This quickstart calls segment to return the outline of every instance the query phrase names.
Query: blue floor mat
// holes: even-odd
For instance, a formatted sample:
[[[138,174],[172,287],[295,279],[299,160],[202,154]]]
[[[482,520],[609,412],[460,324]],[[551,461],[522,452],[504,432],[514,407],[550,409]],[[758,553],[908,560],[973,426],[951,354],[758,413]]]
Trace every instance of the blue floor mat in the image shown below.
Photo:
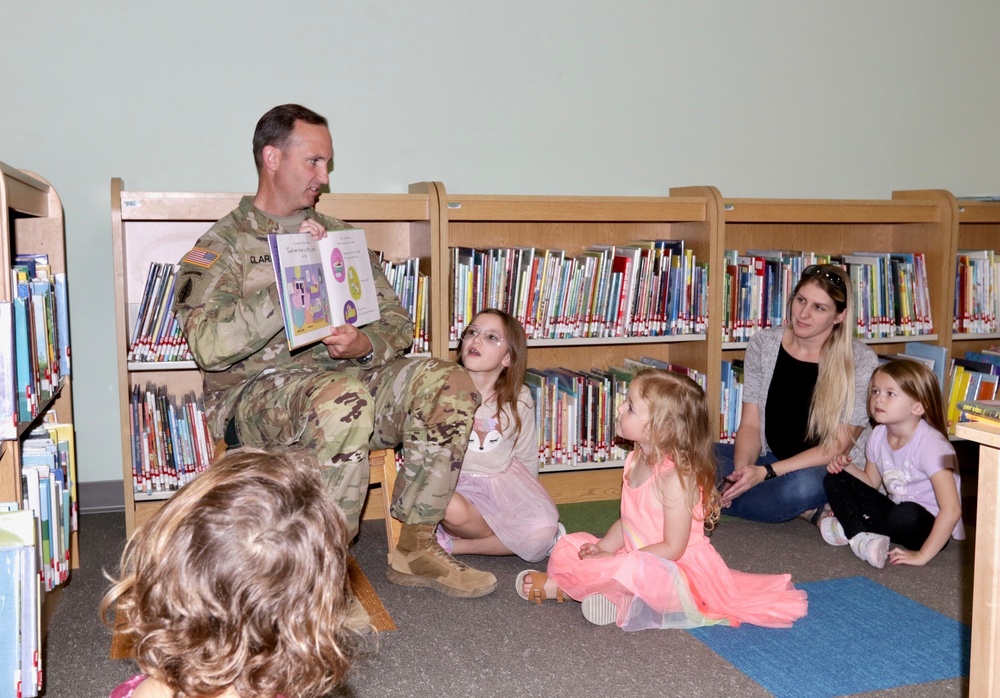
[[[778,698],[827,698],[965,676],[969,676],[970,628],[865,577],[851,577],[795,585],[809,594],[809,612],[790,629],[768,629],[745,624],[737,628],[714,626],[691,630],[692,634]]]

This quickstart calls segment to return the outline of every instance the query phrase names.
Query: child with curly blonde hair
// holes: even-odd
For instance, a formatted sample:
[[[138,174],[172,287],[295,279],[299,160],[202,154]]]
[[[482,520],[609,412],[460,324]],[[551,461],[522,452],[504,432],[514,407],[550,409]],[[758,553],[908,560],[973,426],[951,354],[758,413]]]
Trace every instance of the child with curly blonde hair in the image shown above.
[[[583,615],[590,622],[601,625],[616,622],[622,629],[687,628],[715,624],[738,625],[743,622],[770,627],[788,627],[807,612],[806,593],[793,587],[789,575],[758,575],[729,570],[704,533],[719,518],[720,500],[716,488],[712,438],[707,401],[701,388],[689,377],[665,370],[650,369],[637,373],[629,387],[627,397],[618,410],[617,434],[636,444],[625,463],[620,517],[600,539],[588,533],[571,533],[560,538],[552,552],[546,574],[528,569],[517,577],[516,588],[521,597],[538,603],[550,597],[562,602],[564,594],[582,602]]]
[[[241,698],[312,697],[325,695],[344,677],[352,658],[352,632],[345,627],[350,596],[347,584],[346,525],[343,514],[322,489],[318,465],[304,457],[244,449],[227,453],[167,502],[129,541],[122,556],[120,575],[102,601],[100,614],[107,623],[109,609],[114,609],[117,630],[133,645],[135,661],[144,673],[115,688],[110,698]]]

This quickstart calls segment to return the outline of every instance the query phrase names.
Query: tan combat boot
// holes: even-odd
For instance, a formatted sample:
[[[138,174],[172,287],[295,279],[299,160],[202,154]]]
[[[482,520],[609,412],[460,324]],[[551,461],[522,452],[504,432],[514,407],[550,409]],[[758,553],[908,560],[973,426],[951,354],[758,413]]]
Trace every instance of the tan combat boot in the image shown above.
[[[403,524],[399,540],[392,555],[387,575],[390,581],[401,586],[429,587],[449,596],[471,598],[484,596],[494,591],[498,583],[493,574],[474,569],[454,559],[443,550],[436,540],[434,524]]]

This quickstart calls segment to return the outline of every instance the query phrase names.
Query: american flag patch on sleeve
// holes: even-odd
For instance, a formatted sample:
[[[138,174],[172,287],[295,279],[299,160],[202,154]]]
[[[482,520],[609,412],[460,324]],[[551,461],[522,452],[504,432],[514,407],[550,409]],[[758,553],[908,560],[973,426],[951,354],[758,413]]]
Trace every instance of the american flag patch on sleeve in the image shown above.
[[[181,262],[190,264],[208,269],[219,259],[220,254],[207,249],[198,247],[194,247],[185,255]]]

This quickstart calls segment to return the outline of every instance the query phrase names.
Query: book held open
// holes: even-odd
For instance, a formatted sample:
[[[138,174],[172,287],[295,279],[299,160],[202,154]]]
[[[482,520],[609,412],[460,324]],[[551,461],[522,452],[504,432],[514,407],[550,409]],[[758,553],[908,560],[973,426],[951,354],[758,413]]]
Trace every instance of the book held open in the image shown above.
[[[291,350],[320,340],[329,335],[331,327],[347,324],[361,326],[380,318],[378,300],[365,235],[362,229],[329,230],[325,238],[316,241],[309,233],[269,234],[272,261],[279,292],[287,342]]]

